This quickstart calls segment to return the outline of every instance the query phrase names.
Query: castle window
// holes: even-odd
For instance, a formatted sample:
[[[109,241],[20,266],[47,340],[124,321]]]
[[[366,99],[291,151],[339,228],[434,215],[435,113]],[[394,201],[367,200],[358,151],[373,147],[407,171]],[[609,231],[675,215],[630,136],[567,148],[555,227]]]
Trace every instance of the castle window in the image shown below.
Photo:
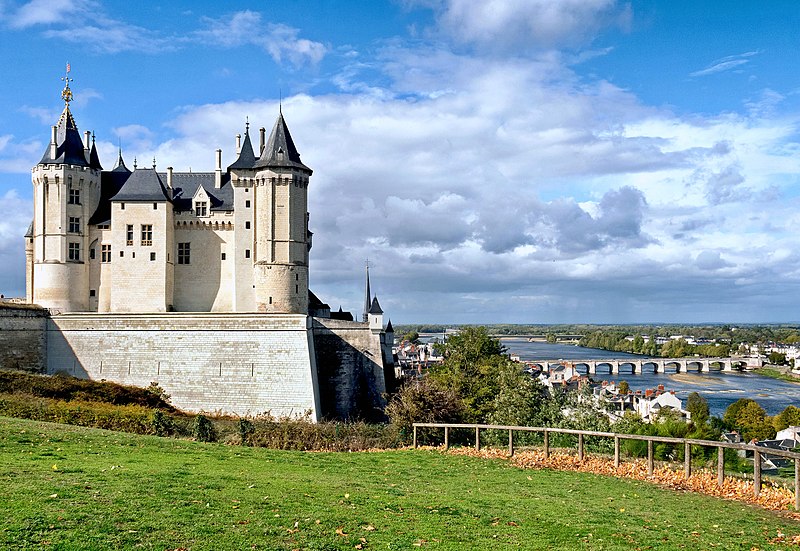
[[[246,221],[245,224],[245,229],[250,229],[251,225],[250,221]]]
[[[68,204],[81,205],[80,194],[80,190],[71,188],[69,189]]]
[[[121,203],[120,205],[120,209],[123,210],[125,210],[125,203]]]
[[[195,215],[199,217],[202,217],[207,216],[207,202],[201,202],[199,201],[195,203]]]
[[[96,257],[96,252],[95,248],[90,248],[89,255],[90,260],[94,260]]]
[[[96,290],[94,289],[90,289],[89,294],[90,297],[95,297],[96,295]]]
[[[120,257],[124,257],[124,251],[120,251]]]
[[[80,233],[80,217],[69,217],[68,224],[68,233]]]
[[[153,209],[156,210],[157,210],[158,206],[158,203],[153,203]]]
[[[68,260],[73,261],[80,261],[80,243],[68,243]]]
[[[141,246],[152,246],[152,225],[148,224],[142,224],[141,227]]]
[[[250,250],[248,249],[246,250],[245,251],[245,258],[250,258]]]
[[[245,206],[246,208],[250,208],[251,204],[251,201],[250,200],[246,200],[245,202]]]
[[[101,262],[106,263],[111,261],[111,244],[101,244]]]
[[[226,254],[227,253],[223,252],[221,254],[221,260],[226,260]]]
[[[150,255],[150,261],[155,261],[156,259],[156,254],[155,252],[151,252]]]
[[[295,291],[297,295],[299,292],[299,287],[300,286],[296,285],[296,291]]]
[[[178,264],[190,264],[190,245],[189,241],[184,243],[178,243]]]

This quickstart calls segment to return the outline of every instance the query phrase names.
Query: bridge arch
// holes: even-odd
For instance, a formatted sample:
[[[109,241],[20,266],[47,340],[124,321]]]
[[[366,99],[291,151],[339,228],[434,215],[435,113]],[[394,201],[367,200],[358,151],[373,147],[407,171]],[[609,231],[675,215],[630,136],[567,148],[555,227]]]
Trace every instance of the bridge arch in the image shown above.
[[[664,362],[664,374],[677,373],[681,373],[682,371],[681,367],[682,367],[680,362],[672,360],[672,361],[668,360]]]
[[[606,374],[611,375],[613,372],[613,367],[611,363],[607,362],[597,362],[595,365],[595,374]]]
[[[698,373],[703,371],[703,360],[686,360],[684,370],[686,372],[698,372]]]
[[[630,361],[620,360],[618,363],[618,374],[636,374],[636,364]]]
[[[642,373],[659,373],[660,364],[659,362],[651,360],[643,360],[641,366],[642,364]]]

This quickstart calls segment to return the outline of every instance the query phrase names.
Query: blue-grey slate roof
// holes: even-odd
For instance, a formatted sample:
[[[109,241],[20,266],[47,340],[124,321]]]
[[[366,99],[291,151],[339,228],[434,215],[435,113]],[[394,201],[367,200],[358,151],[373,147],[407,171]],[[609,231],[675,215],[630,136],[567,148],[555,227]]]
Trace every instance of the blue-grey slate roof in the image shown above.
[[[91,166],[90,161],[87,157],[87,153],[80,135],[76,124],[68,106],[66,106],[58,122],[56,140],[57,147],[55,157],[50,156],[50,146],[48,145],[39,164],[65,164],[77,166]]]
[[[228,169],[251,169],[255,167],[256,159],[249,134],[249,126],[246,130],[244,139],[240,151],[239,156],[235,162],[228,167]]]
[[[293,168],[298,169],[310,175],[313,171],[303,163],[292,139],[282,114],[281,112],[278,117],[263,151],[260,157],[255,164],[255,168]]]
[[[189,211],[193,210],[192,200],[198,188],[202,186],[210,197],[210,211],[233,211],[233,188],[230,184],[230,174],[222,173],[222,184],[219,189],[215,189],[215,173],[199,172],[179,173],[173,172],[172,184],[173,190],[173,203],[176,211]],[[166,174],[162,172],[162,179],[166,182]]]
[[[379,304],[377,296],[375,296],[372,301],[371,306],[368,313],[371,314],[382,314],[383,312]]]
[[[120,150],[117,165],[110,171],[105,171],[101,172],[101,194],[97,209],[95,211],[89,219],[89,224],[95,225],[109,223],[111,219],[111,199],[118,194],[121,189],[132,173],[126,167]]]
[[[164,184],[155,169],[141,168],[137,168],[127,179],[118,193],[112,199],[112,201],[152,201],[156,202],[163,201],[171,201],[171,198]]]

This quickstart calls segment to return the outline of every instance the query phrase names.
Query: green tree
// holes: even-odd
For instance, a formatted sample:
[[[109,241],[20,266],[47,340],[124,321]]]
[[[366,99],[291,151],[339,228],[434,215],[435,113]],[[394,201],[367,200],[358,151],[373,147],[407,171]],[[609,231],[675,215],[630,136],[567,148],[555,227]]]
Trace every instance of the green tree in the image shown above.
[[[453,389],[461,399],[464,406],[464,420],[468,422],[485,422],[488,416],[494,410],[494,401],[499,389],[499,374],[501,367],[511,361],[504,354],[505,350],[498,340],[490,337],[485,327],[467,327],[456,335],[450,337],[445,345],[444,360],[430,369],[429,376],[444,388]]]
[[[525,426],[533,426],[538,419],[543,404],[548,400],[547,390],[541,384],[526,373],[522,372],[513,362],[508,362],[500,367],[499,371],[498,392],[494,400],[493,411],[489,414],[488,419],[491,424]]]
[[[765,411],[756,401],[751,401],[742,408],[738,413],[736,419],[736,426],[741,429],[742,435],[745,441],[770,439],[774,437],[776,432],[772,424],[768,419]]]
[[[413,429],[413,423],[417,422],[440,423],[450,423],[463,421],[464,408],[459,395],[451,388],[444,387],[431,378],[425,378],[418,381],[414,380],[404,385],[392,398],[386,408],[386,414],[389,418],[391,423],[398,427],[407,437]]]
[[[696,392],[691,392],[687,398],[686,406],[686,410],[691,413],[691,420],[695,426],[703,426],[710,417],[710,411],[708,403],[706,399]]]
[[[769,363],[775,365],[784,365],[786,362],[786,356],[785,354],[773,351],[769,353],[768,358]]]
[[[414,344],[418,344],[419,342],[419,333],[416,331],[409,331],[403,335],[401,340],[410,342],[410,343]]]
[[[644,353],[645,346],[645,342],[642,336],[637,334],[634,338],[633,343],[633,349],[632,347],[633,352],[639,354]]]
[[[742,398],[728,406],[723,416],[724,425],[730,430],[738,428],[737,419],[740,412],[751,403],[756,403],[755,401],[749,398]]]
[[[779,414],[773,418],[773,425],[775,430],[778,431],[783,430],[791,426],[800,426],[800,408],[792,405],[789,405]]]
[[[623,380],[619,382],[618,389],[619,394],[627,394],[630,392],[630,388],[628,383],[624,380]]]

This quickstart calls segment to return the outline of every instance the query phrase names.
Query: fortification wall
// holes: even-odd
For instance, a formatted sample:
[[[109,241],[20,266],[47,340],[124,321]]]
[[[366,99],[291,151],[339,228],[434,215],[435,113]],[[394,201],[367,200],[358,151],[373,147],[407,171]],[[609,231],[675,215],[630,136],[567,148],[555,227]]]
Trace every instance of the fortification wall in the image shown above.
[[[213,313],[172,314],[65,314],[52,317],[47,326],[47,371],[52,374],[61,371],[80,377],[145,387],[156,381],[170,396],[175,407],[189,411],[219,412],[241,415],[255,415],[268,411],[275,416],[301,416],[310,411],[312,421],[320,417],[320,402],[310,318],[302,315],[217,314]]]
[[[314,345],[319,375],[321,406],[327,417],[377,419],[383,418],[384,396],[387,390],[387,380],[393,380],[393,368],[390,358],[383,358],[382,335],[369,329],[367,324],[333,319],[313,318]]]
[[[46,372],[46,344],[47,310],[31,305],[18,305],[0,302],[0,367],[7,369],[14,369],[31,372]]]

